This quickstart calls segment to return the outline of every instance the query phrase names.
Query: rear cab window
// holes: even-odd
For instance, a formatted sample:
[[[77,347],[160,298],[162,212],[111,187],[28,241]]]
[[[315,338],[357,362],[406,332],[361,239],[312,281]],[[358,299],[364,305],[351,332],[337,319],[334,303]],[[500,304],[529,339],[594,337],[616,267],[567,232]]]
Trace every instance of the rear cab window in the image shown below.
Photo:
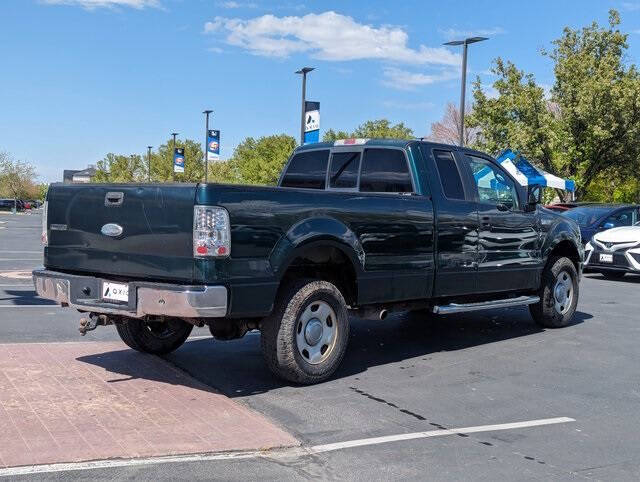
[[[361,151],[352,152],[334,152],[331,158],[331,163],[329,173],[329,188],[334,189],[353,189],[357,187],[360,165]]]
[[[282,178],[280,185],[282,187],[317,189],[324,190],[326,183],[326,175],[329,156],[329,149],[321,149],[323,150],[306,151],[295,154],[291,159]]]
[[[330,157],[330,149],[322,149],[296,153],[289,162],[280,182],[280,187],[358,191],[368,193],[385,193],[406,194],[415,192],[410,169],[404,149],[382,147],[351,150],[333,149]]]

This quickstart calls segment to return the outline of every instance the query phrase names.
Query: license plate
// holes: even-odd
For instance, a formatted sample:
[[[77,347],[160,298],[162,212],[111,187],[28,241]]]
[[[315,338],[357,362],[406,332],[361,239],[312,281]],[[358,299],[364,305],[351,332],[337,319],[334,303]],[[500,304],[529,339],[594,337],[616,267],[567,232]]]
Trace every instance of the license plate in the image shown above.
[[[103,282],[102,289],[102,298],[106,300],[128,302],[129,298],[129,289],[128,284],[117,283],[109,282]]]
[[[611,254],[600,254],[599,257],[599,261],[605,263],[613,263],[613,255]]]

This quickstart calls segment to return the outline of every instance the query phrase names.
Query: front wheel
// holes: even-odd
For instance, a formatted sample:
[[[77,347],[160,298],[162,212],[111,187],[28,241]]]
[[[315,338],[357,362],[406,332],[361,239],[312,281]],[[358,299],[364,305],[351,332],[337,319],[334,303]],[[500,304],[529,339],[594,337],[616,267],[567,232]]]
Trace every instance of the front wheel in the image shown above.
[[[131,348],[141,352],[160,355],[169,353],[177,349],[185,342],[193,329],[193,325],[182,320],[173,318],[165,321],[159,321],[147,322],[137,319],[130,319],[125,322],[116,324],[116,328],[119,335],[123,342]]]
[[[263,355],[268,366],[273,373],[286,380],[298,383],[307,384],[319,383],[330,377],[339,366],[345,354],[349,336],[349,319],[345,301],[338,288],[329,282],[316,280],[299,280],[286,286],[279,295],[274,312],[261,322],[261,340]]]
[[[567,326],[570,322],[576,310],[579,294],[579,288],[577,272],[575,266],[571,260],[565,257],[555,257],[550,259],[542,274],[542,285],[540,291],[540,302],[530,306],[530,311],[536,323],[545,328],[557,328]]]

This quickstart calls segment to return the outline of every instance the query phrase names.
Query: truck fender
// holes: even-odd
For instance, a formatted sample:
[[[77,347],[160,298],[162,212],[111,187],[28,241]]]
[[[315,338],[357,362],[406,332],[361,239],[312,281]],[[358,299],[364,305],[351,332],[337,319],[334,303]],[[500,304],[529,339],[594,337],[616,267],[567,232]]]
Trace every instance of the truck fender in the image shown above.
[[[570,243],[577,253],[581,263],[583,260],[584,251],[582,245],[579,241],[579,232],[575,233],[575,227],[570,223],[562,221],[557,221],[546,234],[543,243],[541,251],[543,261],[546,263],[550,255],[556,247],[562,243]]]
[[[359,239],[348,227],[336,219],[325,217],[306,218],[292,226],[285,236],[279,240],[270,255],[270,263],[273,270],[276,275],[282,276],[290,264],[304,249],[308,249],[314,245],[321,246],[329,245],[341,250],[351,261],[358,275],[364,270],[365,254]]]

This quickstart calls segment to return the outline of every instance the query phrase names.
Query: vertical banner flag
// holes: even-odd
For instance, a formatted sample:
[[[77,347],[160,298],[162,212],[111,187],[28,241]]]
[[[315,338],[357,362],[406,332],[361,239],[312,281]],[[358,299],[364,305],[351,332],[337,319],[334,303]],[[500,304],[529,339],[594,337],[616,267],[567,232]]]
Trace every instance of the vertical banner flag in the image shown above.
[[[174,173],[184,173],[185,169],[184,148],[174,148],[174,159],[173,165]]]
[[[319,134],[320,116],[319,112],[321,103],[313,101],[305,101],[305,123],[304,144],[319,142]]]
[[[219,160],[220,156],[220,131],[209,129],[207,137],[207,160],[211,161],[215,161]]]

